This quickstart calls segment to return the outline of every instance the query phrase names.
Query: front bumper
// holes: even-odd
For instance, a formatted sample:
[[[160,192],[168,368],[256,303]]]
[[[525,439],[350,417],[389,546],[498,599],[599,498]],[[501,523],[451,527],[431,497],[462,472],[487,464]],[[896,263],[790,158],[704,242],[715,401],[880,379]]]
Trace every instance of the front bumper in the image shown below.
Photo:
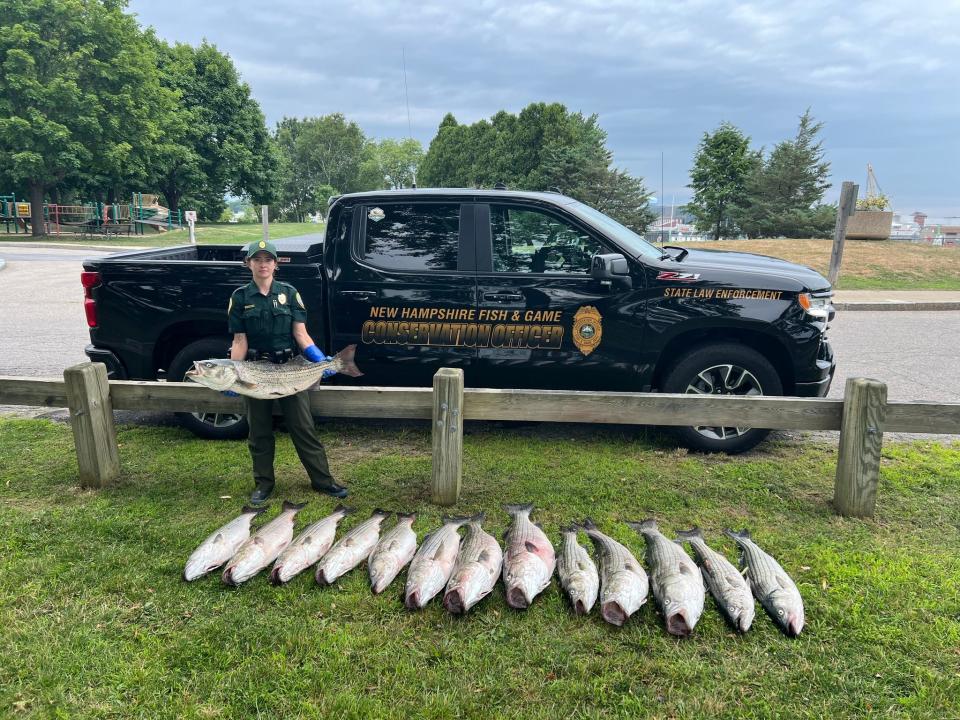
[[[822,338],[816,361],[816,371],[814,375],[817,379],[811,381],[797,382],[795,386],[795,396],[804,397],[825,397],[829,391],[836,370],[836,360],[831,346],[827,339]]]
[[[113,380],[120,380],[127,379],[128,375],[122,363],[112,351],[107,350],[88,344],[85,348],[85,353],[92,362],[99,362],[106,365],[108,379]]]

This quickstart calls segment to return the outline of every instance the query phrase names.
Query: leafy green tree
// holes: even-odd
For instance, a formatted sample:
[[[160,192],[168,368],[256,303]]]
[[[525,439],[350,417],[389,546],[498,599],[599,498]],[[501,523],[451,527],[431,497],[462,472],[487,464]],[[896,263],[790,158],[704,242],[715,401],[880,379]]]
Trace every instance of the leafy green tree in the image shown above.
[[[362,189],[398,189],[412,187],[416,182],[418,168],[423,158],[423,148],[419,142],[410,138],[398,141],[390,138],[379,141],[371,141],[366,144],[360,169],[359,183]]]
[[[195,48],[180,42],[172,46],[157,40],[161,84],[176,93],[179,110],[165,118],[164,145],[158,152],[154,182],[163,194],[171,210],[177,210],[185,198],[195,205],[203,218],[219,218],[225,193],[248,196],[256,203],[265,204],[271,200],[275,185],[276,155],[259,106],[251,97],[249,86],[241,81],[232,60],[207,41]]]
[[[488,187],[502,181],[512,188],[539,190],[554,187],[607,213],[641,233],[653,218],[649,208],[649,194],[640,180],[612,167],[612,155],[606,147],[606,134],[599,126],[595,115],[586,117],[579,113],[571,113],[561,104],[532,103],[516,115],[503,111],[469,126],[459,124],[451,114],[445,116],[424,158],[420,171],[421,185],[444,187]]]
[[[832,232],[836,208],[822,204],[823,195],[830,186],[829,179],[830,163],[824,159],[825,153],[818,136],[823,124],[814,120],[808,109],[801,117],[795,138],[778,143],[764,160],[761,152],[752,161],[753,168],[748,177],[744,199],[736,214],[737,223],[749,237],[826,237]]]
[[[753,167],[749,146],[750,140],[735,125],[724,121],[713,133],[704,133],[695,156],[689,187],[694,190],[693,200],[686,206],[696,219],[696,225],[699,230],[710,231],[715,240],[737,234],[738,230],[733,220],[738,204],[745,195],[747,180]]]
[[[361,166],[367,141],[361,129],[356,123],[348,121],[342,114],[337,113],[321,117],[300,119],[285,118],[279,123],[274,137],[280,160],[278,200],[282,213],[302,221],[307,213],[325,211],[328,194],[327,188],[335,188],[335,192],[351,192],[361,189]]]
[[[7,181],[28,191],[31,204],[33,235],[43,233],[43,202],[49,188],[67,189],[81,183],[117,188],[133,178],[145,178],[149,160],[146,150],[158,139],[157,113],[169,107],[170,98],[159,88],[153,51],[132,15],[125,14],[123,0],[5,0],[0,11],[0,165]]]

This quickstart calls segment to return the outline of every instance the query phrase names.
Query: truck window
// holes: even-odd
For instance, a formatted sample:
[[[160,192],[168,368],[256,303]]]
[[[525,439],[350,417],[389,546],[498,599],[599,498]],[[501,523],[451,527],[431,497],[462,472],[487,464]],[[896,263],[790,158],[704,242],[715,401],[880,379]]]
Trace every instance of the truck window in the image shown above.
[[[458,254],[460,227],[460,203],[413,203],[407,204],[386,204],[364,207],[365,215],[363,246],[363,258],[371,264],[393,270],[414,271],[456,271],[458,266]]]
[[[490,205],[494,271],[498,272],[589,275],[593,255],[604,251],[600,243],[582,231],[562,219],[539,210],[501,205]]]

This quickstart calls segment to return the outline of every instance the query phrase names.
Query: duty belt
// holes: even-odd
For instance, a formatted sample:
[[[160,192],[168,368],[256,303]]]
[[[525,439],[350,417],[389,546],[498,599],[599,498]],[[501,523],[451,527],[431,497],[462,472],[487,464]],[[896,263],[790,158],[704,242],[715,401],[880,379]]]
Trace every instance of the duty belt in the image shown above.
[[[288,348],[283,350],[271,351],[263,351],[255,349],[248,349],[246,357],[246,360],[253,361],[267,360],[276,364],[283,364],[300,354],[298,350]]]

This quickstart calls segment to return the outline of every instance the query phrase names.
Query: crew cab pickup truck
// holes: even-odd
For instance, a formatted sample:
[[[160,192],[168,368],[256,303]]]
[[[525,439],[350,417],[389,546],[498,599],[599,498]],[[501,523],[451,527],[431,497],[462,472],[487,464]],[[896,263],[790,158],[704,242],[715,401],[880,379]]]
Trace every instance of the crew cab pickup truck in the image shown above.
[[[420,189],[351,194],[332,198],[324,235],[276,240],[280,255],[278,277],[297,287],[308,309],[308,331],[328,354],[355,343],[364,385],[428,386],[439,367],[462,367],[467,386],[761,395],[825,396],[836,364],[825,332],[833,314],[831,285],[808,267],[753,254],[655,246],[592,207],[557,193],[461,189]],[[83,281],[91,343],[85,350],[91,360],[105,363],[112,379],[181,380],[193,361],[228,354],[227,307],[232,290],[250,280],[240,245],[200,245],[126,252],[84,262]],[[679,431],[684,444],[701,450],[739,452],[754,446],[768,431],[741,427],[690,427]],[[182,420],[199,434],[232,438],[246,433],[243,417],[185,415]]]

